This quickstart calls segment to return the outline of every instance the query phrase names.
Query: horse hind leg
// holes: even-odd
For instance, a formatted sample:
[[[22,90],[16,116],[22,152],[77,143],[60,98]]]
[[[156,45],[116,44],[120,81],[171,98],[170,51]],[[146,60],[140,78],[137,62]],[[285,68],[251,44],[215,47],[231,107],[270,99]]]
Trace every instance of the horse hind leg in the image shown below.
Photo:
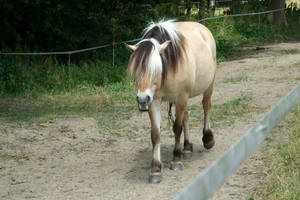
[[[180,145],[180,139],[183,127],[184,116],[187,104],[187,98],[183,97],[180,101],[176,102],[176,117],[175,122],[173,126],[173,130],[175,135],[175,144],[173,152],[173,160],[171,163],[170,169],[173,170],[177,171],[178,170],[182,170],[183,166],[181,159],[182,153]]]
[[[210,87],[204,92],[203,97],[202,103],[204,112],[204,122],[203,135],[202,139],[204,147],[207,149],[209,149],[213,147],[215,143],[213,133],[210,127],[210,116],[211,102],[211,98],[213,90],[213,82]]]
[[[187,160],[191,158],[192,156],[193,149],[193,145],[189,140],[189,128],[188,124],[189,118],[189,112],[186,110],[184,114],[183,124],[184,140],[184,146],[183,155],[183,159]]]
[[[186,109],[184,113],[183,123],[184,141],[183,159],[187,160],[191,158],[192,156],[193,149],[193,145],[189,140],[189,128],[188,124],[189,118],[189,113]],[[169,103],[169,114],[168,112],[169,118],[169,122],[170,120],[173,124],[174,126],[175,121],[172,114],[172,107],[173,103]]]

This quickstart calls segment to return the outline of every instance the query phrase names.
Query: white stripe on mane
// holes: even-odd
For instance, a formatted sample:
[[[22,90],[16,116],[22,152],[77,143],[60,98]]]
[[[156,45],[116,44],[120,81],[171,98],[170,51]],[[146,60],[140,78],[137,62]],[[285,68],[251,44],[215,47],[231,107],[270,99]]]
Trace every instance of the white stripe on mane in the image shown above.
[[[143,34],[143,39],[135,45],[137,48],[132,55],[130,59],[129,66],[129,71],[131,75],[135,75],[136,79],[140,78],[144,75],[148,76],[152,79],[155,77],[160,76],[163,85],[169,71],[176,72],[178,65],[182,60],[185,52],[184,43],[184,38],[176,27],[176,23],[174,23],[175,20],[162,21],[162,20],[157,23],[152,22],[144,29]],[[159,53],[159,45],[160,45],[168,40],[170,40],[170,44],[165,48],[163,52]]]
[[[150,76],[150,80],[151,79],[158,75],[159,76],[161,76],[162,70],[162,62],[160,54],[158,49],[159,43],[156,39],[152,38],[148,39],[144,39],[137,43],[136,46],[139,47],[139,45],[146,41],[152,43],[152,45],[151,52],[147,55],[143,55],[148,57],[148,61],[146,64],[147,66],[145,72],[144,72],[146,76]],[[141,65],[141,63],[137,63],[135,64]],[[132,70],[130,73],[133,74]],[[145,58],[146,57],[142,58],[145,59]]]
[[[150,79],[158,75],[160,76],[162,72],[162,62],[161,57],[158,48],[159,44],[160,45],[158,41],[153,38],[149,39],[144,39],[152,42],[153,46],[154,46],[149,57],[148,70],[146,72],[150,77]],[[143,39],[141,42],[144,41]]]
[[[143,39],[153,28],[158,27],[160,31],[160,32],[164,33],[165,31],[169,35],[171,42],[172,43],[176,45],[174,46],[179,46],[180,40],[177,28],[176,27],[174,22],[176,21],[174,19],[165,21],[162,19],[157,23],[153,22],[153,21],[149,23],[147,27],[144,29],[143,34]]]

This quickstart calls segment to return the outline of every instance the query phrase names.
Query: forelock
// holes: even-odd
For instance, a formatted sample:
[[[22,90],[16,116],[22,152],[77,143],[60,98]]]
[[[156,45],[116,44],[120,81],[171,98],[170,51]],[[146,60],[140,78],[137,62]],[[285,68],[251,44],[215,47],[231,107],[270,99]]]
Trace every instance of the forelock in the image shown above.
[[[136,44],[137,48],[133,53],[131,56],[129,63],[129,73],[134,76],[136,77],[140,77],[144,75],[149,76],[152,78],[156,76],[161,74],[162,70],[162,63],[160,55],[158,50],[159,42],[152,38],[150,39],[145,39]]]

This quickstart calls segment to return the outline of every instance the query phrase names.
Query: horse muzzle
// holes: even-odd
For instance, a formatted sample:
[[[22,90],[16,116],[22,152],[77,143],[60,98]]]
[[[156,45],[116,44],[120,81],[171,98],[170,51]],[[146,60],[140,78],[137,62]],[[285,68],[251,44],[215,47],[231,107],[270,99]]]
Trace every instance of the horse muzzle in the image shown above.
[[[150,108],[152,103],[152,98],[148,95],[143,95],[139,96],[139,95],[136,97],[138,105],[140,111],[149,111]]]

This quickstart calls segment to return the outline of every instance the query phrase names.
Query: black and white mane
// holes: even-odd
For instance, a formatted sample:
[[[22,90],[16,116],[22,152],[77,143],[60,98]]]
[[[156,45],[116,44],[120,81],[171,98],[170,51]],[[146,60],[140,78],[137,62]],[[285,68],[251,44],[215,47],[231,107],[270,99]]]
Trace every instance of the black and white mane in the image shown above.
[[[173,71],[175,73],[177,70],[179,62],[183,59],[184,49],[184,38],[181,33],[177,30],[176,26],[173,20],[169,20],[167,21],[161,21],[157,23],[152,22],[144,29],[143,34],[142,40],[136,44],[137,48],[132,55],[129,62],[129,72],[133,75],[138,77],[144,74],[149,74],[151,77],[157,75],[161,75],[161,80],[163,84],[169,70]],[[157,47],[163,43],[168,40],[170,40],[170,43],[162,53],[159,53]]]

